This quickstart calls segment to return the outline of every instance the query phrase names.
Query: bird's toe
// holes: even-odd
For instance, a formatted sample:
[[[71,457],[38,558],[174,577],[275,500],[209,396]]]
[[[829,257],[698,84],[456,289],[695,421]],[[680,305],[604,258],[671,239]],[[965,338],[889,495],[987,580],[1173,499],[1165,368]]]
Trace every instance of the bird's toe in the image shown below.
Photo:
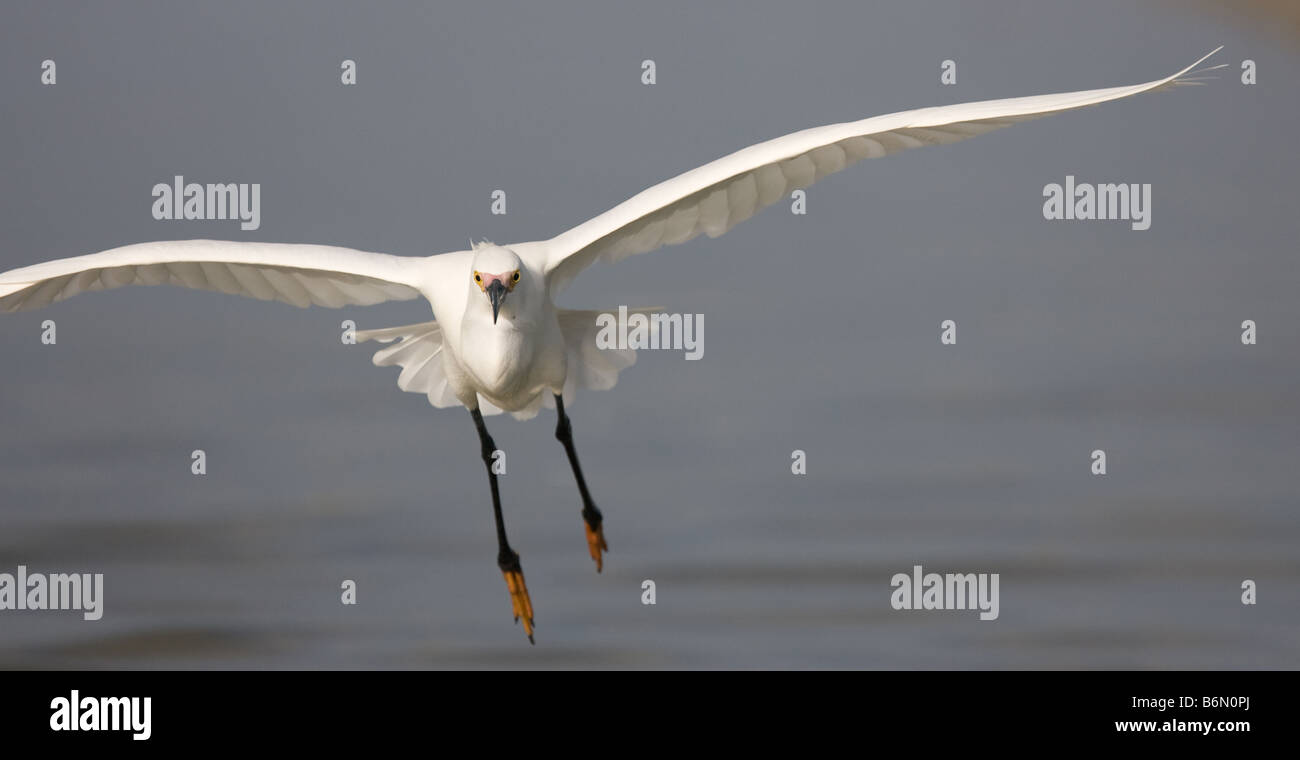
[[[598,573],[602,571],[603,567],[603,556],[602,552],[608,551],[608,547],[603,532],[603,526],[598,522],[593,526],[589,521],[584,521],[587,542],[590,554],[596,565]]]
[[[530,598],[522,569],[516,561],[512,567],[502,569],[503,576],[510,594],[514,618],[517,623],[522,619],[525,631],[531,643],[533,643],[534,615]]]

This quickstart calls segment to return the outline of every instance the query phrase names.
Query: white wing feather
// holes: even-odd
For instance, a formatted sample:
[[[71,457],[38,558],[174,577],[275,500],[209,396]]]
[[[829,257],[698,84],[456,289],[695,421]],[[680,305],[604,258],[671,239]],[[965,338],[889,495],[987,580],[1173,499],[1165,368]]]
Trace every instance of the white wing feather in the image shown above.
[[[578,273],[597,260],[612,262],[667,245],[683,243],[702,233],[715,238],[774,202],[864,158],[877,158],[914,147],[948,144],[1026,120],[1136,95],[1178,82],[1219,48],[1174,75],[1140,85],[931,107],[804,130],[746,148],[651,187],[598,216],[544,243],[545,267],[553,296],[568,285]]]
[[[370,253],[330,246],[199,240],[140,243],[84,256],[56,260],[0,273],[0,313],[39,308],[80,293],[133,285],[174,285],[279,301],[302,307],[317,305],[332,307],[374,304],[390,300],[409,300],[417,297],[423,259]]]
[[[356,332],[357,342],[374,340],[384,343],[397,342],[376,352],[372,360],[376,366],[401,366],[402,370],[398,378],[398,387],[404,391],[425,394],[433,407],[446,408],[460,404],[451,388],[442,364],[443,341],[441,326],[435,321],[410,325]]]
[[[633,365],[636,360],[636,350],[631,348],[602,348],[597,345],[597,336],[601,329],[597,317],[604,312],[596,310],[560,310],[557,315],[565,343],[567,367],[563,395],[566,404],[571,402],[577,388],[596,390],[607,390],[614,387],[621,371]],[[654,309],[639,308],[627,310],[629,314],[635,313],[650,314]],[[553,406],[554,400],[547,397],[545,401],[548,409]]]

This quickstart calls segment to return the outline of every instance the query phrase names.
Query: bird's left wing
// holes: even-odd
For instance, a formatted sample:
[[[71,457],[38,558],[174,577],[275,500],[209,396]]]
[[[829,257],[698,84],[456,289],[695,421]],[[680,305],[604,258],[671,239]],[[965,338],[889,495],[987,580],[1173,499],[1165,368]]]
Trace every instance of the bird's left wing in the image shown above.
[[[301,307],[320,306],[369,305],[389,300],[408,300],[418,297],[425,259],[366,252],[331,246],[199,240],[139,243],[84,256],[61,259],[0,273],[0,313],[35,309],[80,293],[132,285],[154,285],[167,284],[285,302]]]
[[[614,261],[664,246],[686,242],[702,233],[715,238],[766,206],[860,160],[884,156],[910,148],[951,143],[1034,118],[1132,96],[1187,80],[1187,74],[1221,47],[1182,70],[1165,78],[1132,86],[976,102],[918,109],[800,131],[749,147],[651,187],[606,212],[540,245],[552,294],[558,293],[582,270],[597,260]]]

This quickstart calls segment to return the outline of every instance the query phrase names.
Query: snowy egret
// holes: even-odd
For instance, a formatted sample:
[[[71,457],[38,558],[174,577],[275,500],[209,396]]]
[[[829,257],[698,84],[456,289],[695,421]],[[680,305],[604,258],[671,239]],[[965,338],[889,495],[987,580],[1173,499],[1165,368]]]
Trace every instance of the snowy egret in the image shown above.
[[[557,410],[556,438],[563,444],[580,493],[588,551],[599,572],[607,549],[600,512],[590,494],[578,460],[566,407],[578,387],[607,390],[636,358],[631,348],[601,349],[597,344],[596,312],[558,309],[554,299],[581,271],[598,260],[612,261],[705,235],[715,238],[768,205],[860,160],[888,155],[908,148],[951,143],[1022,121],[1197,80],[1190,74],[1217,49],[1176,74],[1139,85],[926,108],[804,130],[746,148],[654,186],[553,239],[509,245],[471,244],[471,249],[423,257],[402,257],[327,246],[198,240],[144,243],[29,266],[0,274],[0,312],[38,308],[79,293],[131,285],[179,285],[290,303],[336,307],[424,297],[430,303],[435,321],[357,333],[358,339],[394,343],[373,355],[376,365],[400,365],[399,388],[425,394],[434,407],[464,406],[473,417],[489,479],[498,545],[498,564],[508,588],[515,617],[533,640],[533,611],[519,557],[507,540],[493,455],[496,448],[482,417],[506,411],[521,419],[533,417],[543,405]]]

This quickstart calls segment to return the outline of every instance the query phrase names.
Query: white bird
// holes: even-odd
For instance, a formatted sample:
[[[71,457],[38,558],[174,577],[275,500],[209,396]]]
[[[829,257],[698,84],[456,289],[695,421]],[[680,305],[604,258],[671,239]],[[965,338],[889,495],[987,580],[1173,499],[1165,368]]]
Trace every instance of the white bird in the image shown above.
[[[197,240],[141,243],[0,273],[0,312],[38,308],[80,293],[131,285],[176,285],[286,302],[299,307],[361,305],[423,297],[430,303],[435,321],[357,333],[358,340],[399,341],[373,355],[376,365],[400,365],[399,388],[425,394],[433,407],[465,406],[473,416],[488,472],[499,548],[498,563],[508,588],[516,621],[522,619],[529,639],[533,639],[533,610],[518,555],[507,540],[492,455],[496,449],[482,416],[507,411],[520,419],[531,418],[544,405],[557,409],[556,437],[564,446],[580,491],[588,549],[600,571],[606,546],[601,515],[589,493],[577,458],[565,405],[573,400],[575,388],[608,389],[635,359],[632,349],[602,350],[596,346],[596,312],[560,309],[554,299],[585,268],[599,260],[611,262],[704,235],[715,238],[768,205],[856,162],[922,146],[948,144],[1018,122],[1194,81],[1193,69],[1221,47],[1170,77],[1132,86],[931,107],[809,129],[750,146],[654,186],[586,222],[550,239],[503,246],[488,243],[428,257],[403,257],[328,246]]]

